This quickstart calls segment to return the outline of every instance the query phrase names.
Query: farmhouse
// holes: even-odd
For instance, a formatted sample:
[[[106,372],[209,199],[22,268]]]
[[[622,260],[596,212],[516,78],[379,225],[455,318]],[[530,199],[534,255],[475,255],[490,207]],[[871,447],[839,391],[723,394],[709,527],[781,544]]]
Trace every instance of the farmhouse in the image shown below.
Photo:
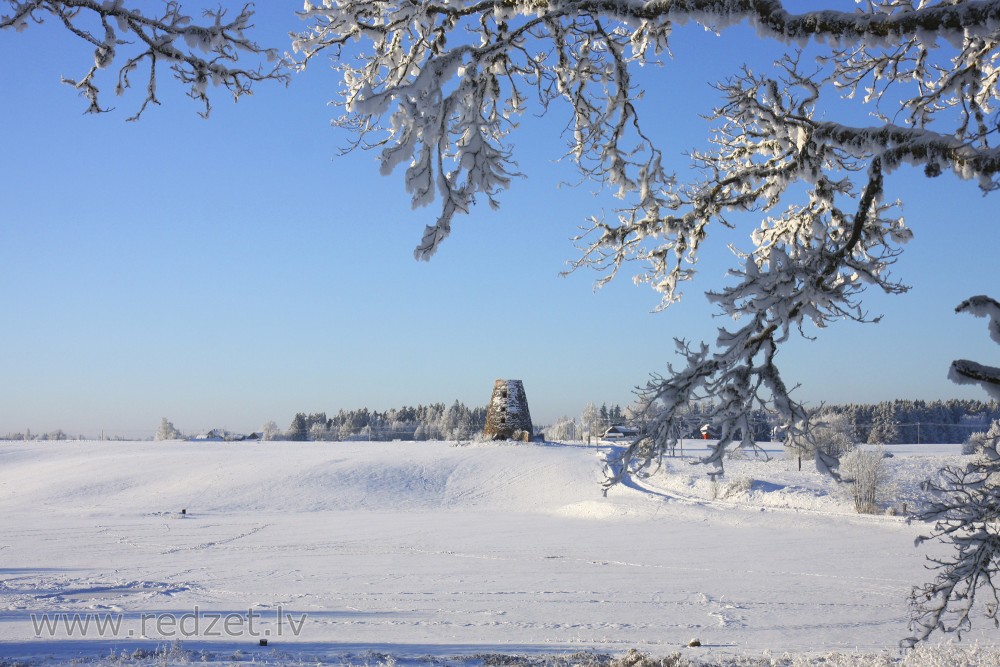
[[[198,442],[231,442],[253,440],[262,440],[262,434],[257,433],[253,433],[249,435],[232,433],[223,429],[212,429],[212,430],[192,436],[187,440]]]
[[[614,440],[619,439],[634,438],[638,436],[639,432],[638,428],[622,425],[614,425],[607,429],[601,438]]]

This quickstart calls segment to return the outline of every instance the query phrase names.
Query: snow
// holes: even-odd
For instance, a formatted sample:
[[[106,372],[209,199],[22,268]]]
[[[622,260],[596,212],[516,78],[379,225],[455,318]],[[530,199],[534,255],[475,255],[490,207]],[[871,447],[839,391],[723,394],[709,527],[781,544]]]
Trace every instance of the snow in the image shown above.
[[[660,657],[679,651],[696,658],[852,652],[893,654],[906,629],[908,592],[929,577],[924,558],[938,546],[914,548],[914,539],[926,528],[893,516],[859,516],[833,481],[769,448],[770,461],[749,458],[726,461],[726,476],[713,484],[692,459],[705,454],[704,443],[685,440],[685,459],[667,459],[661,471],[601,495],[602,462],[609,445],[480,443],[103,442],[1,443],[0,459],[0,657],[30,664],[158,655],[159,664],[177,661],[301,663],[472,659],[485,654],[550,655],[582,652],[619,655],[632,648]],[[898,503],[920,503],[919,482],[947,462],[960,462],[959,446],[890,447]],[[77,614],[122,618],[118,633],[69,637],[65,627],[37,637],[31,617]],[[996,637],[981,618],[966,640],[995,648]],[[218,633],[227,617],[232,633]],[[693,637],[704,645],[685,648]]]

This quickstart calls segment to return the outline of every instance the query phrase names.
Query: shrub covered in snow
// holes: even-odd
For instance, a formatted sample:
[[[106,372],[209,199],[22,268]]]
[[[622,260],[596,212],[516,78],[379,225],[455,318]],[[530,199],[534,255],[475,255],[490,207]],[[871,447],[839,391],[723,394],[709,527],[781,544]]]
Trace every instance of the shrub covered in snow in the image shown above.
[[[853,449],[856,442],[855,429],[854,425],[846,414],[828,412],[821,415],[819,421],[813,430],[816,446],[832,456],[843,456]]]
[[[872,514],[878,513],[880,506],[886,498],[889,488],[889,479],[884,450],[880,447],[873,449],[854,449],[842,458],[840,469],[844,481],[849,484],[849,490],[857,513]]]
[[[1000,437],[1000,419],[993,422],[987,432],[976,432],[972,433],[967,441],[963,444],[962,453],[966,455],[978,454],[982,452],[988,443],[995,445]]]

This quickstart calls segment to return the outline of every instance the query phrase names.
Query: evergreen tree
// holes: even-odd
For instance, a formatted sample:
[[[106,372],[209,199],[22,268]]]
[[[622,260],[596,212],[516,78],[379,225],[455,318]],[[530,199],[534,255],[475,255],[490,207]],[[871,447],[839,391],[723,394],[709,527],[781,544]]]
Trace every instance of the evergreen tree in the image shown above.
[[[286,436],[289,441],[303,441],[307,440],[309,428],[307,417],[304,413],[297,413],[293,418]]]

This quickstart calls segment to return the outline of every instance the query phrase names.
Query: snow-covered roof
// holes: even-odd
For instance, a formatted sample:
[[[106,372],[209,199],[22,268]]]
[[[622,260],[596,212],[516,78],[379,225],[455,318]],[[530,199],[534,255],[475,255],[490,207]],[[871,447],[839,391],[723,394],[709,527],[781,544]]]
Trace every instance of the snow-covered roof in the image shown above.
[[[633,436],[638,435],[639,429],[635,427],[620,425],[613,425],[604,432],[604,436]]]

